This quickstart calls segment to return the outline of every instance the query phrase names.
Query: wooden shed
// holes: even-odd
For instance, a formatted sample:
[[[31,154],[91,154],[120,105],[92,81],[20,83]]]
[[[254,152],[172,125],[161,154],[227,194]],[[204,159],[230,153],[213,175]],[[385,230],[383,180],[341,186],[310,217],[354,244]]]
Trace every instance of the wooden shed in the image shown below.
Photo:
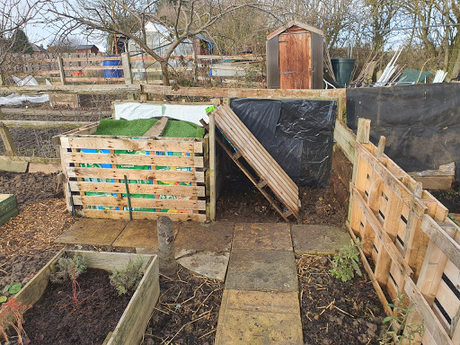
[[[308,25],[293,21],[276,30],[267,37],[266,49],[267,71],[267,81],[269,89],[323,89],[323,39],[324,35],[322,31]]]

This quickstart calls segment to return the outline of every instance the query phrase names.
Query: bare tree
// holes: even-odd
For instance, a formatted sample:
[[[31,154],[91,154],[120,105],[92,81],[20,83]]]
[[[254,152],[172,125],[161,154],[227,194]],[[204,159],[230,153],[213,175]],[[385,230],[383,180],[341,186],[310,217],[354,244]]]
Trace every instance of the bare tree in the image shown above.
[[[22,28],[28,23],[38,17],[40,11],[43,7],[45,1],[39,0],[0,0],[0,84],[3,84],[4,77],[11,72],[17,61],[13,56],[14,52],[13,47],[17,45],[18,33],[22,32]]]
[[[234,0],[122,0],[63,0],[53,5],[49,12],[66,21],[61,24],[61,34],[87,28],[101,32],[117,35],[121,35],[136,43],[142,50],[154,58],[161,65],[163,84],[166,85],[170,84],[169,61],[175,50],[180,44],[189,38],[204,32],[225,16],[245,7],[255,7],[258,2],[240,2]],[[160,55],[148,41],[148,35],[145,29],[148,22],[160,25],[166,29],[169,34],[166,52]]]

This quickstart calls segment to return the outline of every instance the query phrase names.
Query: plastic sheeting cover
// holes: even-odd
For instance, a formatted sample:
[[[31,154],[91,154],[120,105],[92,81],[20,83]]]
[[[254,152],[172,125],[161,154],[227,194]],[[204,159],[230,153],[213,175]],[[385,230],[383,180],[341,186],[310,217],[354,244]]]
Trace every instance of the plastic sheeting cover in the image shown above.
[[[254,99],[232,99],[230,105],[232,109],[242,121],[292,179],[300,186],[308,186],[314,188],[323,188],[329,186],[333,141],[333,134],[336,111],[336,102],[330,101],[302,100],[276,100]]]
[[[154,104],[133,102],[114,103],[114,115],[115,119],[124,119],[128,120],[141,119],[146,119],[154,117],[160,117],[164,116],[177,120],[188,121],[201,126],[200,119],[204,119],[207,123],[209,120],[206,110],[212,105],[186,105],[164,104]]]
[[[16,94],[12,94],[4,97],[0,97],[0,106],[11,106],[20,105],[24,102],[37,103],[45,103],[50,101],[50,98],[48,94],[39,95],[35,95],[21,94],[23,95]],[[23,79],[17,78],[19,77],[12,76],[15,82],[19,87],[24,86],[38,86],[39,84],[34,77],[29,75]],[[51,83],[46,79],[46,85],[51,85]]]
[[[460,84],[443,83],[445,84],[432,84],[394,87],[377,89],[369,88],[347,89],[347,123],[350,128],[356,130],[359,117],[371,119],[371,141],[376,144],[381,135],[387,138],[385,153],[407,172],[421,171],[431,169],[438,169],[440,164],[456,163],[456,180],[460,182]]]

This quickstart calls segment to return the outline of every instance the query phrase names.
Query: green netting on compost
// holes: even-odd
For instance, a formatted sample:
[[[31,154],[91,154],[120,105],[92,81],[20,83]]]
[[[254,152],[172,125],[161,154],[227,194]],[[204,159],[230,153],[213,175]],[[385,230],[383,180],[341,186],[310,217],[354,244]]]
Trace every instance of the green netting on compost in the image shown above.
[[[151,128],[159,119],[151,118],[153,119],[145,119],[131,120],[129,121],[125,120],[103,119],[100,120],[97,130],[94,134],[97,135],[105,135],[128,136],[141,136]]]
[[[169,120],[167,124],[164,132],[162,136],[164,137],[189,138],[203,138],[204,134],[204,128],[192,123],[184,121]]]
[[[126,120],[102,119],[99,124],[97,130],[94,134],[99,135],[134,136],[142,136],[159,120],[155,118],[150,119]],[[204,134],[204,128],[192,123],[184,121],[169,120],[162,136],[164,137],[183,138],[203,138]]]

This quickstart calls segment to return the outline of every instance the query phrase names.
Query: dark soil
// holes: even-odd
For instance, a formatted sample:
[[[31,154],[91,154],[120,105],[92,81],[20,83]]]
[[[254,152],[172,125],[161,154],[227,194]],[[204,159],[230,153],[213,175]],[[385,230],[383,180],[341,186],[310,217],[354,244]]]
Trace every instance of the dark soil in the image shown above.
[[[450,213],[460,214],[460,183],[457,183],[449,190],[431,191],[434,197],[440,201],[443,205],[447,207]]]
[[[185,268],[179,267],[174,277],[160,276],[160,289],[161,293],[157,307],[147,329],[144,344],[162,344],[166,343],[191,345],[198,344],[209,345],[214,343],[215,334],[223,290],[223,283],[198,276],[194,274]]]
[[[284,220],[276,211],[254,185],[243,175],[233,180],[226,181],[220,195],[216,205],[217,209],[216,213],[218,220],[227,220],[237,222],[259,222],[263,223],[284,222]],[[337,226],[343,226],[346,220],[347,214],[347,205],[343,205],[336,199],[334,191],[332,187],[324,189],[314,189],[307,187],[302,187],[298,189],[301,202],[300,215],[299,223],[308,224],[325,224]],[[294,217],[290,217],[291,222],[297,222]],[[331,178],[335,178],[333,172]]]
[[[113,331],[132,296],[126,295],[119,296],[114,287],[110,285],[109,273],[102,270],[88,269],[86,273],[77,278],[82,293],[78,296],[79,306],[75,304],[72,298],[73,291],[71,282],[60,284],[50,284],[42,297],[25,315],[25,330],[33,345],[57,344],[102,344],[109,332]]]
[[[364,272],[363,277],[358,276],[347,282],[334,278],[328,271],[333,268],[329,256],[308,255],[299,256],[297,262],[301,303],[301,312],[304,340],[305,344],[320,344],[324,345],[337,344],[345,344],[350,345],[357,344],[379,344],[379,340],[387,328],[383,323],[385,315],[381,304],[375,293],[371,282]]]

